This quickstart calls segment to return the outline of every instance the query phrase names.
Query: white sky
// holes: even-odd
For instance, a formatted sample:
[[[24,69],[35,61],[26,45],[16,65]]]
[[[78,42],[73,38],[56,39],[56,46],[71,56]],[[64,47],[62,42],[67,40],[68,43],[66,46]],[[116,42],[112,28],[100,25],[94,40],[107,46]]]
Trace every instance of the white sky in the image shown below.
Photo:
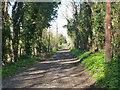
[[[60,33],[64,35],[67,39],[68,41],[69,39],[69,38],[67,34],[67,28],[63,28],[64,25],[67,25],[67,20],[64,18],[67,16],[70,18],[72,18],[72,9],[67,7],[70,5],[70,1],[72,0],[61,0],[61,5],[59,7],[58,12],[58,16],[56,21],[51,22],[51,26],[52,25],[50,29],[53,33],[55,36],[56,34],[56,23],[58,23],[58,33]]]

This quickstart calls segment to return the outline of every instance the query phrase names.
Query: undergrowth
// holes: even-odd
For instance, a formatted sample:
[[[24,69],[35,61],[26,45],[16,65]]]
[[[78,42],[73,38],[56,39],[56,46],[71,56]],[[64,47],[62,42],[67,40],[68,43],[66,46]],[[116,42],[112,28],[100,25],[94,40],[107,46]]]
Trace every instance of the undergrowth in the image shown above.
[[[8,66],[2,66],[2,77],[10,76],[11,75],[17,72],[22,70],[22,69],[28,65],[33,64],[33,63],[38,61],[42,61],[42,58],[39,57],[35,58],[29,58],[31,57],[25,59],[19,60],[15,63],[12,64]]]
[[[44,60],[40,57],[31,58],[31,56],[28,56],[24,55],[20,58],[21,59],[16,62],[7,66],[2,66],[2,76],[3,78],[9,76],[13,75],[15,73],[20,71],[24,69],[25,67],[30,65],[30,66],[34,64],[35,62],[39,62]],[[65,46],[59,46],[59,47],[53,50],[49,53],[50,57],[52,55],[61,48]]]
[[[73,52],[71,53],[76,56],[82,63],[85,67],[86,67],[88,68],[84,71],[86,71],[90,70],[91,72],[90,71],[89,75],[94,76],[92,77],[98,81],[95,82],[103,88],[119,88],[119,87],[118,83],[120,79],[118,73],[119,68],[118,67],[118,61],[120,61],[120,59],[119,59],[116,57],[113,58],[106,63],[105,60],[105,54],[102,50],[102,52],[92,52],[80,50],[72,49],[69,51]]]

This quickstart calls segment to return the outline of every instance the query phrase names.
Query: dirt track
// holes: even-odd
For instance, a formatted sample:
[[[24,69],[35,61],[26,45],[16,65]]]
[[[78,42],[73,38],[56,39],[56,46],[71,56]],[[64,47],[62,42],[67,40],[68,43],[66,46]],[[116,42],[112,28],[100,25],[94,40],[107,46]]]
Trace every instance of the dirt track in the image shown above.
[[[94,86],[95,81],[93,78],[88,75],[89,71],[84,71],[85,68],[79,63],[79,60],[73,56],[70,52],[67,47],[65,47],[55,53],[51,58],[46,60],[47,61],[40,62],[32,67],[24,71],[19,73],[8,79],[3,81],[3,88],[90,88],[93,84]]]

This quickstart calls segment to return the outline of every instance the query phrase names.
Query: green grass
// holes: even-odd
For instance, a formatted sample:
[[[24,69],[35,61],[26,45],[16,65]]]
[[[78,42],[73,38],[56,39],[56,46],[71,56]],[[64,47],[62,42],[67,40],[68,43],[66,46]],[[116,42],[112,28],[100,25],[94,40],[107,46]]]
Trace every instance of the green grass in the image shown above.
[[[29,58],[31,57],[24,59],[20,60],[15,63],[12,64],[8,66],[2,66],[2,76],[3,78],[11,75],[19,71],[23,70],[23,67],[26,67],[28,65],[34,64],[34,63],[39,61],[43,61],[40,57],[34,58]]]
[[[86,71],[90,70],[92,72],[88,73],[92,76],[94,76],[92,77],[98,81],[96,83],[102,87],[107,88],[119,88],[118,85],[118,81],[119,83],[120,79],[118,75],[118,61],[120,61],[119,59],[115,57],[110,60],[106,63],[105,62],[105,54],[102,50],[102,52],[94,52],[96,53],[85,51],[73,49],[71,49],[71,52],[81,61],[82,59],[82,64],[86,67],[88,68],[84,71]]]
[[[2,76],[3,78],[14,74],[15,73],[20,71],[24,69],[24,67],[34,65],[34,63],[42,61],[45,61],[41,59],[43,58],[40,57],[32,58],[30,56],[22,55],[24,56],[19,59],[21,60],[19,60],[15,63],[11,64],[7,66],[2,66]],[[50,57],[52,55],[58,50],[63,47],[65,46],[59,46],[59,47],[55,49],[49,53]]]

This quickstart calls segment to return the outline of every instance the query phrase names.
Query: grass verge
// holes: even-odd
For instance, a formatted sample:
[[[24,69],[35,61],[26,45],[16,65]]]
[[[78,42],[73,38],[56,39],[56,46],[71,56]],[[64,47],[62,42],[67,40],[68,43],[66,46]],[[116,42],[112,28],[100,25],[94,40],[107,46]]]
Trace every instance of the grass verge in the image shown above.
[[[73,49],[69,50],[73,53],[72,54],[76,56],[82,63],[82,66],[83,64],[86,68],[87,67],[86,71],[88,70],[92,71],[88,74],[91,75],[94,79],[98,80],[95,82],[103,88],[120,88],[118,84],[120,80],[119,76],[118,72],[119,73],[118,63],[120,63],[120,59],[119,59],[116,57],[113,58],[106,63],[105,62],[105,55],[104,51],[100,52],[92,52],[79,50]]]
[[[45,61],[40,57],[31,58],[28,56],[24,56],[26,57],[22,58],[15,63],[12,64],[7,66],[2,66],[2,77],[4,78],[12,75],[15,74],[15,73],[23,70],[28,66],[28,67],[33,65],[38,62]],[[49,53],[50,57],[52,55],[61,48],[65,46],[59,46],[59,47],[55,49]],[[24,58],[25,58],[25,59],[24,60]]]
[[[36,62],[41,61],[43,61],[42,58],[38,57],[36,58],[32,58],[28,57],[30,58],[22,59],[20,60],[15,63],[12,64],[7,66],[2,66],[2,76],[3,78],[9,76],[10,76],[15,73],[21,71],[25,68],[27,67],[25,66],[32,65]]]

